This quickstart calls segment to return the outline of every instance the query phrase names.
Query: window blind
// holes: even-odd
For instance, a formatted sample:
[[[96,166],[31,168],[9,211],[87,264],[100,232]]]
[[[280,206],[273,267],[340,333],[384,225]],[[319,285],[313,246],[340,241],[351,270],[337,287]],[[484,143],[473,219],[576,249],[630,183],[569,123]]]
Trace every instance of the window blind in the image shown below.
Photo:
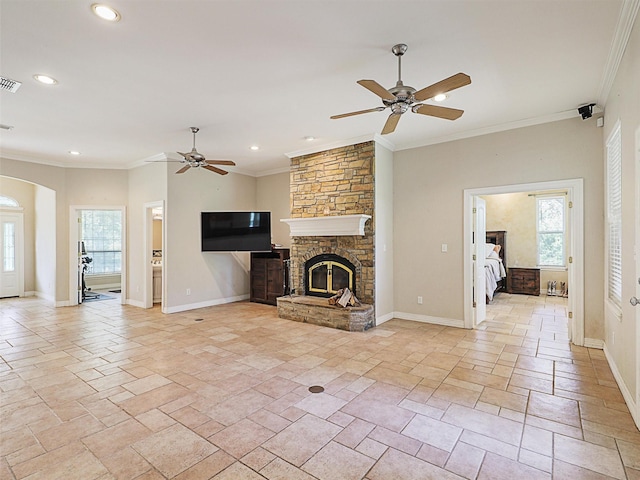
[[[621,159],[621,131],[619,122],[612,132],[606,145],[607,163],[607,224],[608,236],[607,240],[608,246],[607,257],[607,292],[609,300],[621,309],[622,299],[622,264],[621,260],[622,230],[622,182]]]

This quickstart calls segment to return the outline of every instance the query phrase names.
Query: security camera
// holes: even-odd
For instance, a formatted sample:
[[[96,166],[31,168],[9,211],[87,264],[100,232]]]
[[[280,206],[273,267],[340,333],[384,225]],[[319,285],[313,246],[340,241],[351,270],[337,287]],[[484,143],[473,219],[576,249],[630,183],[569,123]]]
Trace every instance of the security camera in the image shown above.
[[[578,112],[581,116],[583,120],[585,120],[591,117],[593,112],[593,108],[596,104],[594,103],[590,103],[592,104],[585,105],[578,108]]]

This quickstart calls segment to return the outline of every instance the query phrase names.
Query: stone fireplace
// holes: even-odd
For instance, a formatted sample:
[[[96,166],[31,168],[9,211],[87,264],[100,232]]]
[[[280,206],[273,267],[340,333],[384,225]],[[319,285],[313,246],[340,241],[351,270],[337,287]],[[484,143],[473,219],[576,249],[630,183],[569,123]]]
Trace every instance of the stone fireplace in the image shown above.
[[[363,330],[375,325],[374,304],[375,300],[374,185],[374,142],[370,141],[317,153],[291,158],[290,191],[291,219],[284,219],[291,227],[291,286],[294,296],[278,298],[279,317],[351,330]],[[325,298],[333,295],[346,282],[350,282],[363,306],[346,308],[330,306]],[[332,325],[327,319],[340,316]],[[358,317],[353,323],[345,315]]]

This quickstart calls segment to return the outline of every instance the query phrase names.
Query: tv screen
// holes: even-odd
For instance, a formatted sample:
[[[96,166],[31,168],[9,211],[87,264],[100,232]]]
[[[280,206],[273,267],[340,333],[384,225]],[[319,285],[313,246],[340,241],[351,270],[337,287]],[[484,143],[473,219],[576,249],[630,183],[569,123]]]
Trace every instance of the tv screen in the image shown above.
[[[270,212],[201,212],[201,248],[202,252],[220,251],[271,251]]]

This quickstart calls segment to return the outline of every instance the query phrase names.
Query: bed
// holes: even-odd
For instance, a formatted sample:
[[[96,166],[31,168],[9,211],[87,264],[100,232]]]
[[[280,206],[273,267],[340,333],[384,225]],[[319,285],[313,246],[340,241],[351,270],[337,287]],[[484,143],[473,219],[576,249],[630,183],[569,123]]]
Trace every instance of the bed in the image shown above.
[[[485,258],[486,297],[486,303],[490,303],[493,299],[496,293],[507,290],[506,253],[506,231],[486,231]]]

